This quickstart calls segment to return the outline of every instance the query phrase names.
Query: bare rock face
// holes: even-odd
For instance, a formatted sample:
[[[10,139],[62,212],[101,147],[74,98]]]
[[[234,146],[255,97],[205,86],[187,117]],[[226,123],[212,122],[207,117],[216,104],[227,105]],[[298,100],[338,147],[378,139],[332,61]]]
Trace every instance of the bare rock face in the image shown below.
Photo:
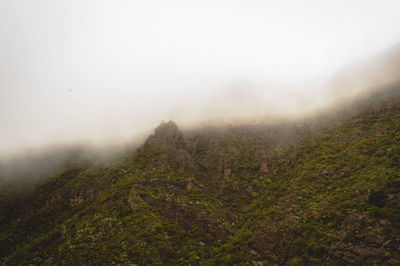
[[[192,190],[194,186],[194,184],[192,180],[190,180],[186,185],[186,190]]]
[[[174,122],[170,121],[167,123],[163,122],[154,130],[154,134],[149,137],[146,141],[144,146],[151,146],[158,145],[162,147],[163,148],[168,148],[170,147],[178,149],[184,149],[185,147],[185,141],[182,134],[178,129],[178,128]]]
[[[184,170],[194,170],[194,165],[192,157],[188,151],[187,151],[185,139],[174,122],[170,121],[166,123],[164,121],[154,130],[154,134],[149,137],[146,141],[142,149],[142,153],[143,152],[150,149],[155,149],[161,151],[161,159],[157,164],[151,166],[174,166]]]

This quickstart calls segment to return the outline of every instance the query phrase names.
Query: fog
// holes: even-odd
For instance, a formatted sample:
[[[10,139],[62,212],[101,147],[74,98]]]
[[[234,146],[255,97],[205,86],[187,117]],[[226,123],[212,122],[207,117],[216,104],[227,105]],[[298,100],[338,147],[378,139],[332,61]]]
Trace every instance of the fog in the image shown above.
[[[232,1],[153,1],[110,1],[2,0],[0,6],[0,158],[10,159],[30,151],[38,153],[50,145],[69,145],[82,143],[102,147],[118,147],[127,143],[140,142],[162,120],[173,120],[182,127],[187,128],[206,123],[261,120],[265,122],[308,115],[334,105],[344,97],[354,97],[369,89],[381,87],[396,81],[398,76],[400,31],[399,1],[343,1]]]

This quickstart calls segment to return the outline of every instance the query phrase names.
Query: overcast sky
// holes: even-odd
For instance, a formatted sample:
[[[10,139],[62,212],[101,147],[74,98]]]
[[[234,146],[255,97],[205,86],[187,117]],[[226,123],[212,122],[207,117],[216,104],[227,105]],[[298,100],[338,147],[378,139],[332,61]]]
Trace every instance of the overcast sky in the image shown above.
[[[213,119],[238,115],[250,117],[267,111],[279,113],[302,112],[303,97],[321,93],[323,86],[337,71],[358,60],[372,56],[397,43],[400,38],[400,1],[337,0],[269,1],[244,0],[240,1],[139,0],[92,0],[0,0],[0,156],[29,147],[38,147],[50,143],[88,140],[100,143],[118,139],[126,139],[156,126],[160,120],[172,119],[181,124],[194,123],[206,117]],[[306,103],[308,109],[319,101],[316,96]]]

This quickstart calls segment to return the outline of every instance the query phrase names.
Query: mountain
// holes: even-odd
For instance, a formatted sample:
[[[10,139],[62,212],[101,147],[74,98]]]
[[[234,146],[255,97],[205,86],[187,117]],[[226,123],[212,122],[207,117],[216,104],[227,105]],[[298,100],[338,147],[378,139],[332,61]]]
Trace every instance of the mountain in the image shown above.
[[[269,265],[276,264],[299,265],[400,265],[400,90],[396,87],[355,103],[334,113],[330,113],[295,125],[291,123],[273,125],[255,124],[207,128],[182,132],[174,122],[162,122],[139,149],[109,163],[93,163],[76,160],[67,162],[44,181],[29,191],[3,191],[0,200],[0,257],[3,265],[43,264],[48,265],[110,265],[114,264],[129,265],[161,264],[166,265],[207,265],[211,264],[232,265]]]
[[[340,102],[346,97],[351,97],[365,95],[372,91],[372,92],[394,86],[400,83],[400,78],[398,74],[398,70],[400,67],[400,43],[398,43],[378,54],[358,61],[345,67],[333,75],[327,87],[329,88],[331,94],[335,96],[335,99],[339,98]]]

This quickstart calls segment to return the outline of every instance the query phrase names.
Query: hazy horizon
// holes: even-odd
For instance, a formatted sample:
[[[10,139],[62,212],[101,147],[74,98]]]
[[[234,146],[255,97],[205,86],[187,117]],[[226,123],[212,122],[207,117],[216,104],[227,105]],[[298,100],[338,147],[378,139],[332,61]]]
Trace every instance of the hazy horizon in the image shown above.
[[[341,97],[349,97],[375,87],[383,86],[397,78],[400,57],[384,53],[392,50],[399,55],[400,2],[396,1],[220,1],[31,1],[20,0],[0,2],[0,122],[2,126],[0,136],[0,158],[14,155],[29,149],[38,150],[49,145],[63,145],[81,143],[97,145],[129,142],[150,132],[162,120],[174,120],[177,124],[188,127],[209,121],[220,121],[293,117],[304,115],[333,104]]]

